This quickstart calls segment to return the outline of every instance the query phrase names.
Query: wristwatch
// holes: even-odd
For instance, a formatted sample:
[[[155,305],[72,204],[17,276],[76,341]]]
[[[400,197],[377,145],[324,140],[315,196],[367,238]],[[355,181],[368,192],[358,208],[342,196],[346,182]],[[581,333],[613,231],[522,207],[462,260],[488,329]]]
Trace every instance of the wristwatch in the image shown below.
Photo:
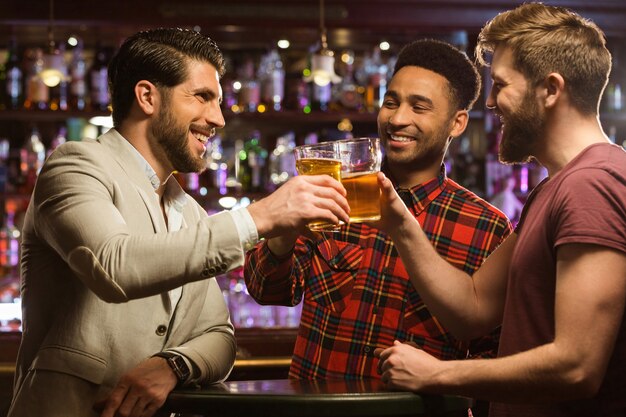
[[[174,373],[178,380],[178,385],[180,385],[187,381],[187,380],[191,374],[191,370],[181,355],[177,353],[168,351],[162,351],[153,355],[153,357],[161,357],[166,359],[168,364]]]

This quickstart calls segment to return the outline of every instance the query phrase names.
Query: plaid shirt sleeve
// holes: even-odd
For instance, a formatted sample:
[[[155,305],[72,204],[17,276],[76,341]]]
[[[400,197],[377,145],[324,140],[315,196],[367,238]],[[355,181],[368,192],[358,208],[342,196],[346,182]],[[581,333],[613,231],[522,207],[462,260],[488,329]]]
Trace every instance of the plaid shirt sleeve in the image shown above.
[[[246,253],[244,267],[244,278],[249,294],[261,305],[275,305],[294,306],[300,303],[302,299],[304,280],[304,274],[308,269],[306,262],[298,268],[294,268],[295,264],[302,264],[296,258],[294,262],[293,252],[281,257],[275,256],[269,249],[266,241],[261,241],[252,249]],[[300,238],[294,247],[294,252],[301,252],[305,250]]]

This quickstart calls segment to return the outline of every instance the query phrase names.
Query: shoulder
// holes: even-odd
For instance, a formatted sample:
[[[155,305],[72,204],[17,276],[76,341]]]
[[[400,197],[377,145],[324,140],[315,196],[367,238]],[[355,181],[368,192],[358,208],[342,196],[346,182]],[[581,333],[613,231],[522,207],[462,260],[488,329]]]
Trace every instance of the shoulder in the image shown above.
[[[499,209],[473,192],[461,186],[451,179],[447,179],[447,182],[443,192],[443,197],[451,200],[452,204],[464,213],[470,215],[476,215],[496,221],[507,223],[509,222],[507,216]]]

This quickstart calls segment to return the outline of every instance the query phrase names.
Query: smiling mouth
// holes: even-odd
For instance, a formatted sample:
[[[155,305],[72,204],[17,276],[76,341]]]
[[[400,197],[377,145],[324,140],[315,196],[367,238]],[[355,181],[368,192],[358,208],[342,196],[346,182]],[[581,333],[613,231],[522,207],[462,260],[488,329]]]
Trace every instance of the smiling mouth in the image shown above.
[[[199,132],[192,132],[192,135],[199,141],[203,144],[207,145],[209,138],[210,137],[206,135]]]
[[[406,142],[404,143],[415,141],[415,137],[401,136],[390,134],[389,136],[391,140],[398,142]]]

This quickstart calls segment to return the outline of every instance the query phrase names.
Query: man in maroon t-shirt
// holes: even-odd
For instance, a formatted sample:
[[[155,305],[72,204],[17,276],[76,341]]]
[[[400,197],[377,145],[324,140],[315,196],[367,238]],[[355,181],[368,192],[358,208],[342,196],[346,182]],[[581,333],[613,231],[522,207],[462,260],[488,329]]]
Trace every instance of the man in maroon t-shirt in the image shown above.
[[[397,342],[391,348],[376,351],[383,380],[390,388],[435,393],[458,394],[492,401],[490,416],[626,416],[626,324],[623,319],[626,296],[626,151],[608,140],[598,120],[598,107],[612,61],[602,32],[595,24],[564,8],[528,3],[497,16],[482,29],[477,46],[477,58],[485,65],[485,53],[492,53],[491,70],[493,88],[486,102],[503,120],[503,136],[500,146],[500,161],[519,164],[534,159],[548,169],[549,177],[532,191],[515,232],[484,262],[471,281],[438,257],[416,221],[409,214],[387,178],[379,176],[383,195],[383,219],[376,225],[390,234],[407,268],[411,281],[430,309],[457,338],[473,338],[485,332],[498,322],[503,321],[498,359],[441,361],[420,350]]]

